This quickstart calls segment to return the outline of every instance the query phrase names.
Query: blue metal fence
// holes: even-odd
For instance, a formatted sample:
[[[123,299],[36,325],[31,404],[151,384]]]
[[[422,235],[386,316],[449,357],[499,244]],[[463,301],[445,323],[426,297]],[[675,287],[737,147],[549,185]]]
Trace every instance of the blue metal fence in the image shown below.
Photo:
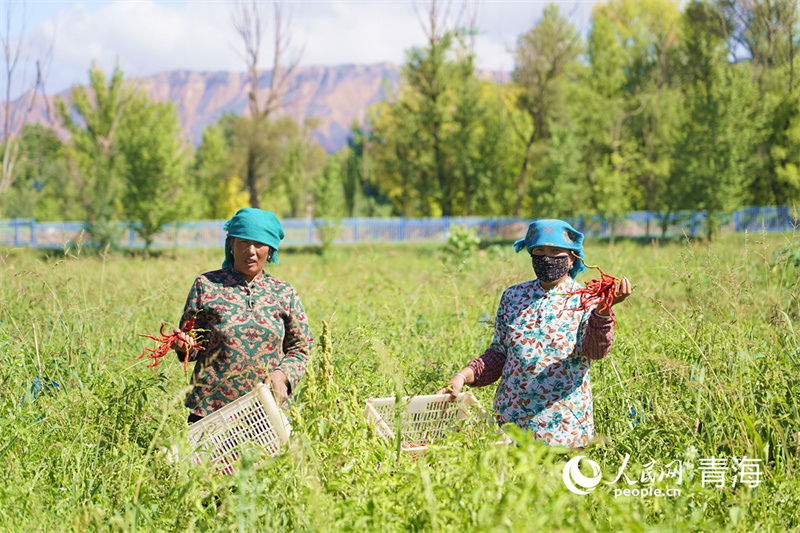
[[[418,218],[347,218],[333,222],[317,219],[283,219],[282,223],[286,234],[284,245],[321,244],[323,232],[329,232],[334,243],[364,243],[414,241],[446,241],[451,227],[458,226],[474,228],[479,236],[486,239],[516,239],[524,234],[531,219],[467,217]],[[688,211],[666,214],[644,211],[635,212],[616,220],[595,216],[566,219],[575,227],[589,236],[600,237],[620,236],[649,237],[684,235],[696,236],[705,233],[709,218],[705,212]],[[0,220],[0,244],[49,248],[69,246],[82,239],[91,244],[85,232],[86,225],[81,222],[38,222],[33,219]],[[751,207],[731,213],[713,215],[721,231],[777,232],[794,230],[800,227],[797,212],[787,207]],[[159,247],[223,246],[225,237],[222,220],[188,222],[164,226],[155,237],[153,245]],[[120,246],[134,248],[145,246],[132,223],[120,223]]]

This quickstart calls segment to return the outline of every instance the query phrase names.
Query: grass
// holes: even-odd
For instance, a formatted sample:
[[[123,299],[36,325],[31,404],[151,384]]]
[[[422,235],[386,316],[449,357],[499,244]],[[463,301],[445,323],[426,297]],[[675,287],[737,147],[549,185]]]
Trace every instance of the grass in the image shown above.
[[[489,326],[504,287],[532,278],[529,262],[506,247],[490,246],[459,263],[445,257],[436,245],[341,247],[319,254],[305,249],[281,255],[281,264],[269,270],[297,287],[318,338],[325,320],[330,324],[331,346],[326,358],[316,344],[314,360],[293,404],[293,448],[258,471],[246,467],[233,479],[208,479],[203,473],[167,463],[157,449],[186,428],[182,400],[188,383],[181,364],[170,356],[151,371],[144,360],[131,362],[145,344],[135,333],[154,333],[161,321],[176,322],[192,279],[222,262],[220,250],[170,250],[148,260],[129,256],[5,249],[0,258],[0,531],[753,531],[800,531],[800,315],[798,266],[788,259],[775,266],[775,251],[784,246],[797,250],[793,235],[734,235],[713,243],[588,243],[587,261],[633,281],[636,294],[618,308],[617,340],[610,356],[592,367],[597,439],[583,454],[599,463],[605,480],[613,481],[626,455],[628,477],[584,496],[567,491],[561,477],[568,451],[546,447],[515,430],[516,447],[494,447],[484,435],[459,435],[422,457],[396,456],[394,443],[382,443],[362,421],[366,398],[435,392],[452,374],[488,346],[492,332]],[[725,488],[703,485],[700,458],[761,459],[759,487],[731,486],[734,469],[728,468]],[[682,485],[665,478],[655,486],[681,488],[681,496],[667,498],[614,497],[613,488],[635,488],[648,466],[656,474],[674,459],[684,462]],[[37,375],[59,383],[58,390],[32,392]],[[473,390],[484,407],[490,407],[494,387]]]

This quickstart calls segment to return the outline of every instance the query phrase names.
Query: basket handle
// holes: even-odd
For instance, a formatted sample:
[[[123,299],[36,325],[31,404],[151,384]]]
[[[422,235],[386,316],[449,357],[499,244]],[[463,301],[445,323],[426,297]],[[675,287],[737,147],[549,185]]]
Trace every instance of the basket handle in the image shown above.
[[[272,388],[263,383],[258,386],[258,392],[271,423],[281,442],[285,444],[289,442],[289,434],[280,411],[271,391]]]

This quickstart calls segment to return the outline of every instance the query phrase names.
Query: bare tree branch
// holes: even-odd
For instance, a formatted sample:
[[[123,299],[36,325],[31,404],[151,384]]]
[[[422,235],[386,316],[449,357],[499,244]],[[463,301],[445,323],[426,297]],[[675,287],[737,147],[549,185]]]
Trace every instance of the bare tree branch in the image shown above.
[[[26,72],[22,66],[26,60],[33,60],[23,55],[30,49],[32,43],[26,40],[26,3],[15,0],[4,0],[0,14],[4,19],[0,25],[0,46],[2,50],[4,92],[5,101],[3,105],[4,118],[3,129],[4,150],[0,172],[0,208],[5,193],[11,186],[16,178],[15,169],[19,154],[19,146],[18,139],[23,125],[33,109],[37,93],[43,92],[46,69],[52,59],[53,41],[46,42],[40,57],[35,59],[36,75],[30,83],[26,82],[25,77]],[[21,96],[12,101],[16,86],[24,87]],[[21,8],[21,15],[17,17],[17,8]]]
[[[266,96],[260,95],[259,86],[260,65],[263,42],[269,21],[269,3],[257,0],[238,0],[234,5],[232,12],[232,22],[244,48],[244,57],[247,73],[250,79],[250,88],[248,94],[250,116],[267,118],[280,108],[280,103],[289,90],[289,81],[298,66],[302,49],[293,54],[290,29],[292,24],[292,12],[290,7],[279,1],[271,2],[272,11],[273,39],[274,50],[272,60],[272,77]]]
[[[452,25],[448,24],[450,17],[450,12],[453,6],[453,0],[422,0],[416,1],[412,4],[415,14],[426,37],[429,43],[434,43],[440,40],[445,33],[458,27],[458,20]]]
[[[289,83],[300,60],[300,50],[293,54],[291,35],[292,11],[288,4],[277,0],[270,2],[255,0],[238,0],[233,6],[232,15],[233,26],[239,36],[244,47],[244,58],[248,75],[250,79],[250,86],[248,95],[250,118],[253,122],[248,134],[246,160],[246,180],[252,207],[259,207],[259,184],[262,164],[265,156],[259,148],[258,138],[261,133],[260,123],[270,121],[272,117],[281,107],[283,100],[290,90]],[[270,4],[272,11],[273,49],[272,66],[272,78],[264,96],[259,88],[260,63],[262,51],[262,41],[267,32]]]

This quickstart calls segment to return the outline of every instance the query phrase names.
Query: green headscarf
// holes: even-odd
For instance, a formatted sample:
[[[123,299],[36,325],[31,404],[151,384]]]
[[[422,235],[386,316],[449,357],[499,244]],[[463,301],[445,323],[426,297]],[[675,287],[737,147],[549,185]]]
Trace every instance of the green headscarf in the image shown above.
[[[230,219],[224,224],[223,228],[227,233],[228,238],[236,237],[265,244],[271,247],[274,251],[269,261],[278,265],[278,249],[280,241],[286,236],[280,222],[275,214],[269,211],[265,211],[255,208],[242,208]],[[234,263],[234,259],[227,239],[226,238],[225,259],[223,263],[223,268],[231,267]]]

